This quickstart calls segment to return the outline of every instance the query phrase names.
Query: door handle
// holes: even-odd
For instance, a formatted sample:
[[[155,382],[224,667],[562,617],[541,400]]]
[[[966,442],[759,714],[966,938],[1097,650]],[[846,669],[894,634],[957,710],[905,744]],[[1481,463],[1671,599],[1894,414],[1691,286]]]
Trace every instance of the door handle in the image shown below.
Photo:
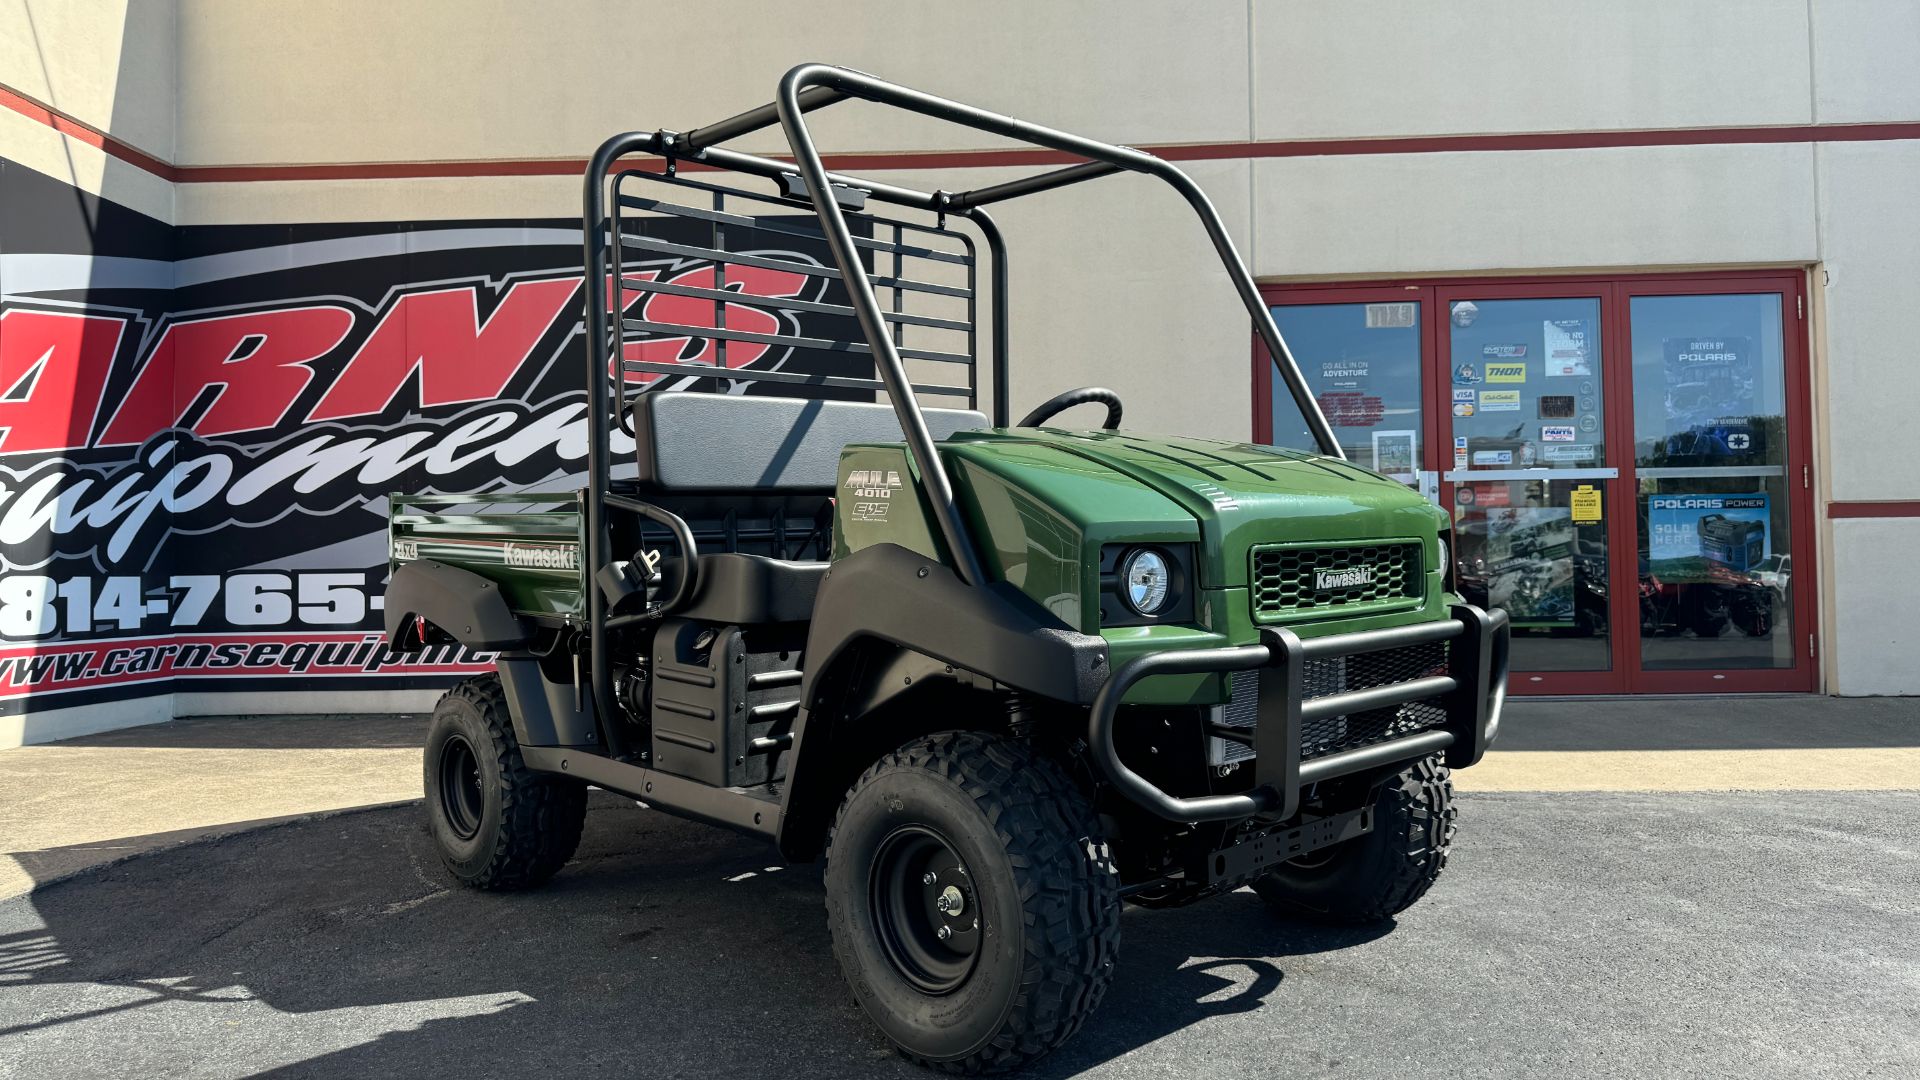
[[[1448,482],[1492,481],[1565,480],[1612,480],[1618,477],[1618,468],[1581,468],[1571,469],[1528,468],[1514,469],[1452,470],[1444,474]]]

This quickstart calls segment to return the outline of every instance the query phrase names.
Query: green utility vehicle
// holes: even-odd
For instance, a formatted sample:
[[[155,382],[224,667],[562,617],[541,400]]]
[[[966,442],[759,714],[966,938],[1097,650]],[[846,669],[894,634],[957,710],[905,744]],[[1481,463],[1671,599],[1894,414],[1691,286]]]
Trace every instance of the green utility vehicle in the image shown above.
[[[621,134],[600,147],[585,173],[585,255],[586,293],[587,471],[577,491],[394,496],[386,631],[401,651],[450,640],[498,653],[497,672],[459,684],[437,706],[425,754],[426,810],[448,868],[469,886],[504,890],[542,883],[572,856],[592,786],[768,839],[793,863],[824,858],[827,920],[843,975],[876,1025],[909,1057],[954,1072],[1015,1067],[1061,1044],[1100,1002],[1114,971],[1123,902],[1170,907],[1249,885],[1283,915],[1343,922],[1383,921],[1417,900],[1440,873],[1455,826],[1448,770],[1474,765],[1494,738],[1506,689],[1507,626],[1454,591],[1447,516],[1400,484],[1346,462],[1215,211],[1196,184],[1167,161],[921,94],[848,69],[811,65],[787,73],[773,103],[695,131]],[[1128,171],[1166,181],[1199,218],[1273,363],[1319,440],[1320,453],[1123,431],[1121,398],[1107,389],[1071,390],[1009,424],[1009,262],[988,206]],[[1062,167],[966,192],[922,191],[827,172],[807,128],[807,113],[853,97],[1033,144]],[[729,151],[719,144],[778,124],[792,162]],[[1106,406],[1100,429],[1054,427],[1055,414],[1089,402]],[[978,410],[985,367],[991,417]]]

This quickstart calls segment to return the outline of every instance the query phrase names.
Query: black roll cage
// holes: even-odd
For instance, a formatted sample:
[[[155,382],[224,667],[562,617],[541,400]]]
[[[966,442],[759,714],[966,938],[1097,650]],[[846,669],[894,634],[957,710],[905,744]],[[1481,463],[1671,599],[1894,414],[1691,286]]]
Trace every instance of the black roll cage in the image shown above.
[[[687,133],[633,131],[614,136],[597,148],[585,172],[583,208],[590,434],[585,491],[587,578],[591,580],[611,559],[607,519],[610,479],[610,373],[620,342],[599,283],[609,281],[608,253],[621,242],[609,228],[606,188],[618,158],[644,152],[665,158],[670,169],[681,162],[772,179],[804,194],[811,203],[883,385],[899,420],[916,481],[931,509],[956,574],[970,586],[986,581],[903,362],[835,190],[853,189],[872,200],[970,220],[986,242],[992,287],[990,343],[994,368],[992,419],[998,427],[1009,424],[1006,247],[985,206],[1126,171],[1156,176],[1171,185],[1198,215],[1275,366],[1325,456],[1345,457],[1214,206],[1195,182],[1172,163],[1141,151],[1091,140],[906,88],[848,68],[804,63],[783,75],[773,102]],[[868,100],[1088,160],[1051,171],[966,192],[921,191],[828,172],[805,121],[805,114],[850,98]],[[587,589],[595,708],[613,700],[610,666],[605,663],[606,599],[598,588]],[[776,125],[782,128],[794,160],[790,163],[725,149],[718,144]]]

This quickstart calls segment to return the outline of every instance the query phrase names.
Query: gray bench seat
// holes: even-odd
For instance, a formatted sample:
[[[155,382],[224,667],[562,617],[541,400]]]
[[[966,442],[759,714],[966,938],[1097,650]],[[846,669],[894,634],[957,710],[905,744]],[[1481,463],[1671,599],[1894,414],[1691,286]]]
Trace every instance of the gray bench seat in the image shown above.
[[[889,404],[679,392],[641,395],[634,409],[639,488],[643,492],[758,492],[771,494],[832,493],[842,449],[852,443],[897,442],[903,438],[895,413]],[[986,416],[974,410],[922,409],[933,439],[944,439],[958,431],[987,427]]]

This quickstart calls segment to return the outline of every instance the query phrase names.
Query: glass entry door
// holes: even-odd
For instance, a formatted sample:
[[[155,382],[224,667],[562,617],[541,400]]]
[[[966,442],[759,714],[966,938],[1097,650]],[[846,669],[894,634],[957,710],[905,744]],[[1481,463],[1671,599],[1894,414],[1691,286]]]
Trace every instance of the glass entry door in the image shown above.
[[[1623,290],[1631,342],[1634,447],[1632,464],[1639,596],[1638,686],[1650,690],[1812,690],[1811,602],[1794,564],[1807,568],[1811,468],[1804,411],[1806,367],[1788,361],[1799,353],[1799,300],[1793,282],[1692,282],[1683,293],[1661,284]]]
[[[1790,270],[1734,274],[1277,288],[1268,291],[1277,322],[1350,460],[1417,487],[1453,516],[1456,580],[1470,601],[1507,611],[1514,627],[1512,689],[1517,693],[1565,693],[1810,691],[1816,687],[1809,400],[1801,277]],[[1255,342],[1256,437],[1311,450],[1304,422]]]
[[[1447,379],[1446,443],[1449,455],[1441,492],[1454,517],[1457,581],[1470,602],[1507,611],[1513,628],[1512,662],[1520,689],[1541,693],[1605,692],[1623,689],[1617,660],[1611,510],[1620,506],[1618,448],[1609,436],[1610,403],[1606,392],[1610,365],[1601,294],[1559,294],[1549,287],[1439,290],[1438,304],[1446,319],[1437,353]]]

